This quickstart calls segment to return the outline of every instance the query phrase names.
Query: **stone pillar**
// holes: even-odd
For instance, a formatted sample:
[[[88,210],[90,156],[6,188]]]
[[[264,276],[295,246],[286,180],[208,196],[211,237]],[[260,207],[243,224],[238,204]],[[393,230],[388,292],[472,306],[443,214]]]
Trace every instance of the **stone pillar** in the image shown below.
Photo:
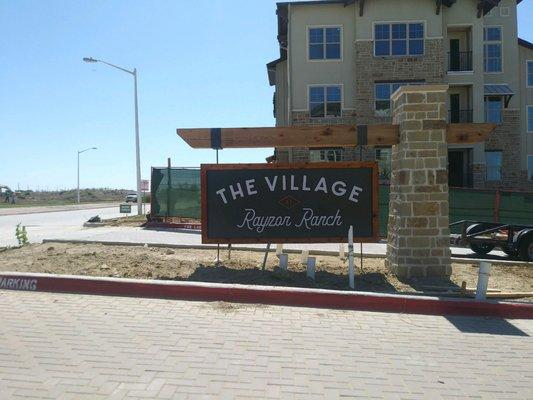
[[[400,143],[392,147],[392,166],[388,231],[387,257],[386,264],[393,273],[401,278],[437,276],[451,276],[451,257],[449,244],[449,204],[446,131],[447,119],[446,100],[448,85],[427,85],[425,86],[405,86],[396,91],[391,98],[393,102],[393,123],[398,124],[400,128]]]

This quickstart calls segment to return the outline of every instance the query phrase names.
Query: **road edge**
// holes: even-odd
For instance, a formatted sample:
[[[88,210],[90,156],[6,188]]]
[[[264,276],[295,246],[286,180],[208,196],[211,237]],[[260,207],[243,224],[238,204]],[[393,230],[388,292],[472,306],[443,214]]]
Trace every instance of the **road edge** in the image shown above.
[[[37,206],[6,208],[0,208],[0,217],[5,216],[25,215],[32,214],[52,213],[57,212],[79,211],[97,209],[117,207],[121,202],[111,202],[109,203],[90,203],[72,204],[66,205],[44,206]],[[13,210],[18,212],[2,213],[2,210]]]

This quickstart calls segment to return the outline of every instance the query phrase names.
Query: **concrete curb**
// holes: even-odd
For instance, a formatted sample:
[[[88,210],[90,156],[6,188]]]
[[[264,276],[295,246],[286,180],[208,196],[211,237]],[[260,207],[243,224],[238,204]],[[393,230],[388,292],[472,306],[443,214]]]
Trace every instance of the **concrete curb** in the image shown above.
[[[83,227],[92,228],[96,228],[103,227],[106,225],[102,222],[85,222],[84,224],[83,222]]]
[[[415,314],[480,316],[523,319],[533,319],[533,304],[486,301],[479,301],[460,299],[441,299],[437,297],[426,297],[358,292],[349,292],[315,289],[219,284],[195,282],[162,281],[90,277],[12,272],[0,272],[0,289],[80,294],[173,299],[197,301],[218,301],[323,308]]]
[[[166,243],[145,243],[131,242],[109,241],[87,240],[50,239],[43,239],[42,243],[55,243],[78,244],[97,244],[119,246],[141,246],[164,248],[186,249],[203,250],[217,250],[217,245],[202,244],[196,245],[164,244]],[[232,245],[232,251],[248,251],[264,253],[266,248],[251,247],[236,245]],[[310,250],[309,255],[338,256],[339,253],[334,251],[318,250]],[[284,248],[283,252],[290,254],[301,254],[302,250]],[[363,253],[365,258],[384,258],[384,255]],[[276,250],[274,246],[269,252],[274,254]],[[220,250],[222,251],[228,248],[221,245]],[[361,253],[354,253],[357,257]]]
[[[210,250],[217,249],[217,245],[184,245],[176,244],[154,243],[125,242],[115,241],[81,240],[59,239],[43,239],[42,243],[54,243],[81,244],[96,244],[122,246],[143,246],[163,248],[188,249],[193,249],[197,250],[208,249]],[[533,263],[515,260],[476,259],[460,257],[452,257],[452,262],[460,264],[472,264],[481,261],[487,261],[493,264],[510,265],[531,265],[533,268]],[[248,251],[264,253],[265,248],[251,247],[234,245],[231,250],[242,251]],[[338,252],[325,250],[310,250],[309,255],[338,256]],[[386,256],[382,254],[377,254],[363,253],[364,258],[385,258]],[[284,248],[284,253],[293,254],[301,254],[302,250]],[[360,258],[360,253],[356,252],[353,254]],[[275,247],[270,249],[271,253],[275,252]],[[181,231],[194,232],[190,230],[183,230]],[[221,251],[227,247],[220,247]]]

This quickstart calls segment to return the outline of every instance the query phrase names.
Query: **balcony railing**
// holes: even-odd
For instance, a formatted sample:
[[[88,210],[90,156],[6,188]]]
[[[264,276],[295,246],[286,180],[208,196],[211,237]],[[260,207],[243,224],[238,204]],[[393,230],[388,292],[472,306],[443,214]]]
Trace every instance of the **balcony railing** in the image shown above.
[[[456,72],[461,71],[472,71],[472,51],[466,52],[452,52],[448,53],[448,71],[452,71]]]
[[[452,123],[472,123],[473,121],[473,110],[450,110],[449,113],[449,122]]]

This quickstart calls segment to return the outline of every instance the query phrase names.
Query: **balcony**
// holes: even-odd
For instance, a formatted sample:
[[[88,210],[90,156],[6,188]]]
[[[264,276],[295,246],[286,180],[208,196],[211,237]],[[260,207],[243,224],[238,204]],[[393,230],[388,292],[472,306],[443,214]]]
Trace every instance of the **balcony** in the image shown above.
[[[472,51],[467,51],[463,52],[448,52],[448,72],[458,72],[471,71],[473,70],[472,65]]]
[[[472,123],[473,121],[473,110],[469,109],[471,110],[450,110],[449,113],[448,118],[450,123]]]

